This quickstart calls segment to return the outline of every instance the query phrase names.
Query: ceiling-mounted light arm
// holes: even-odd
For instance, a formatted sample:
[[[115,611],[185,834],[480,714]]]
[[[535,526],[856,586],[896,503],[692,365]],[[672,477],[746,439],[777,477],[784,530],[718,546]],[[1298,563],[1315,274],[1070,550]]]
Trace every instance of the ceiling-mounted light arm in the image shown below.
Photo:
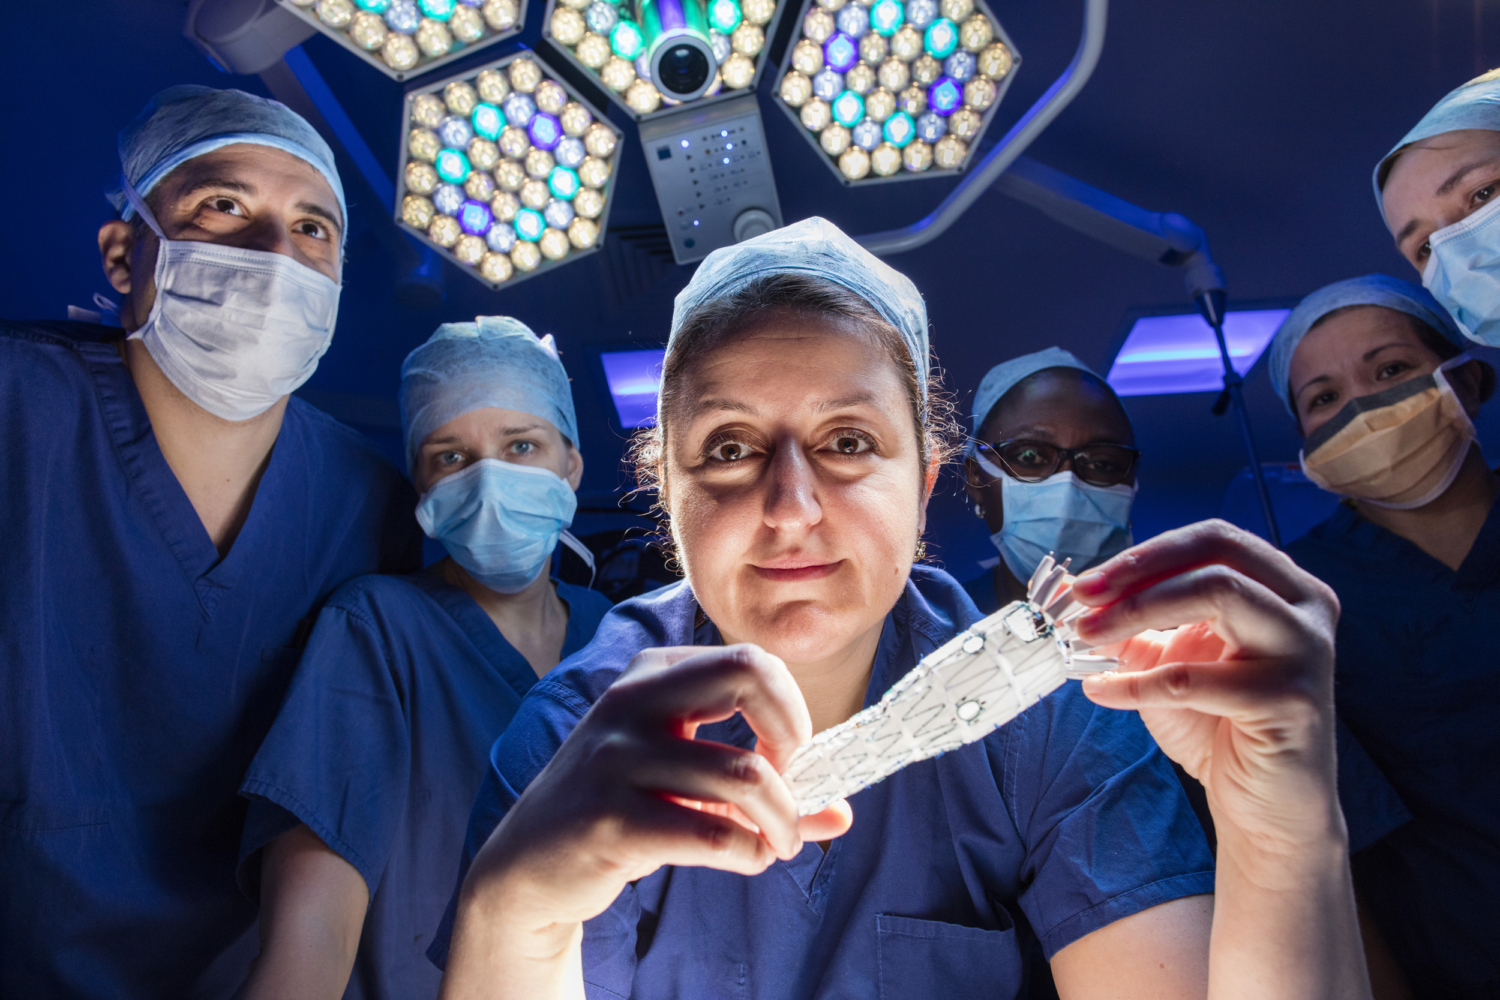
[[[1087,82],[1096,66],[1103,47],[1109,0],[1085,0],[1084,25],[1078,48],[1070,64],[1052,85],[931,214],[909,226],[862,236],[857,240],[872,253],[883,255],[905,252],[922,246],[944,233],[1004,172],[1073,99]]]
[[[1224,371],[1224,390],[1212,409],[1220,416],[1233,405],[1271,541],[1280,547],[1279,533],[1242,394],[1243,380],[1233,366],[1223,331],[1226,296],[1223,273],[1213,261],[1203,229],[1180,214],[1151,212],[1030,159],[1018,156],[996,185],[997,189],[1035,208],[1068,227],[1133,256],[1183,270],[1185,288],[1214,333]]]

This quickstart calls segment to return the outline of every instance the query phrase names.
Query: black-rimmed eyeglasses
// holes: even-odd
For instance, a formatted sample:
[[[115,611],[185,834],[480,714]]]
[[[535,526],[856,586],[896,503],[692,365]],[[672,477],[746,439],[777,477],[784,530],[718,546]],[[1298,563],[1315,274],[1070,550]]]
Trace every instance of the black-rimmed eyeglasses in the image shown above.
[[[1064,461],[1070,461],[1075,475],[1090,485],[1105,487],[1121,484],[1132,474],[1139,457],[1139,451],[1131,447],[1113,444],[1088,444],[1078,448],[1066,449],[1044,442],[1025,439],[1011,439],[995,443],[976,442],[976,451],[1017,480],[1030,483],[1040,482],[1055,474]]]

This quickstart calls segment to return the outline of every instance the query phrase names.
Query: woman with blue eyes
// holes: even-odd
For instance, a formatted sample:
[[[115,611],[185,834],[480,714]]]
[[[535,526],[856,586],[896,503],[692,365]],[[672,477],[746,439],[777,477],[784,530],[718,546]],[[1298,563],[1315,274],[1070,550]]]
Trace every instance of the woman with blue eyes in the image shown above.
[[[1494,770],[1500,758],[1500,660],[1493,651],[1500,618],[1500,478],[1486,465],[1472,421],[1495,388],[1495,370],[1465,352],[1471,346],[1450,316],[1427,291],[1406,281],[1375,274],[1329,285],[1302,300],[1277,333],[1270,348],[1270,378],[1303,434],[1302,464],[1314,483],[1345,498],[1334,514],[1286,549],[1298,563],[1333,587],[1343,607],[1337,628],[1335,690],[1339,720],[1373,761],[1385,781],[1354,780],[1344,767],[1359,751],[1340,744],[1340,793],[1350,832],[1355,884],[1369,921],[1390,947],[1385,979],[1404,977],[1421,997],[1493,996],[1500,992],[1500,796]]]
[[[558,540],[578,546],[568,533],[583,467],[569,382],[550,335],[540,338],[514,318],[480,317],[475,322],[445,324],[403,364],[400,400],[409,469],[420,496],[415,516],[428,535],[443,542],[449,556],[416,575],[360,577],[334,593],[320,614],[289,692],[240,789],[251,802],[242,842],[241,885],[260,905],[261,952],[243,993],[246,998],[416,998],[436,996],[440,974],[425,955],[448,899],[462,848],[465,825],[490,745],[503,732],[527,691],[559,662],[589,642],[610,603],[593,591],[553,580],[548,572]]]

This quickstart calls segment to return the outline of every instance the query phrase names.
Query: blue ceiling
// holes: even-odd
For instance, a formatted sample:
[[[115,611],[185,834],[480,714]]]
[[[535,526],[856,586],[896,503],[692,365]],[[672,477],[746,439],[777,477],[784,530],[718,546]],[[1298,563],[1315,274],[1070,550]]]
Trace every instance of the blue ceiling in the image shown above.
[[[1369,187],[1371,165],[1437,97],[1500,59],[1500,5],[1490,0],[1262,0],[1234,3],[1116,0],[1101,65],[1082,94],[1027,154],[1150,210],[1181,212],[1205,228],[1234,300],[1291,299],[1332,280],[1375,270],[1408,276],[1379,220]],[[14,318],[58,318],[106,286],[93,234],[111,212],[101,195],[117,173],[114,136],[153,92],[171,84],[195,82],[268,93],[258,78],[221,75],[180,33],[186,7],[181,0],[95,0],[81,3],[12,5],[12,41],[2,66],[7,154],[0,163],[10,236],[4,248],[4,312]],[[629,482],[618,460],[623,445],[596,356],[601,348],[655,344],[665,336],[672,298],[692,273],[654,253],[659,214],[639,148],[627,142],[605,251],[498,293],[449,268],[441,305],[418,310],[399,305],[392,289],[410,250],[350,161],[339,155],[351,201],[351,235],[338,333],[307,394],[395,450],[391,419],[400,360],[441,321],[505,312],[556,335],[574,381],[588,467],[584,488],[599,503]],[[1094,365],[1106,365],[1129,310],[1184,301],[1179,274],[1097,245],[998,193],[989,193],[937,242],[890,261],[912,276],[927,298],[936,348],[953,391],[965,406],[986,368],[1007,357],[1059,343]],[[1244,463],[1230,419],[1210,416],[1211,393],[1127,399],[1144,455],[1136,535],[1218,512],[1225,485]],[[853,232],[887,228],[918,219],[946,193],[948,181],[915,182],[851,192],[839,185],[783,114],[763,115],[786,219],[821,214]],[[990,134],[997,137],[1069,61],[1076,43],[1082,5],[1070,0],[990,0],[993,9],[1027,59]],[[320,36],[304,48],[389,174],[396,170],[401,87]],[[937,551],[962,578],[991,550],[950,476],[931,513]],[[1250,377],[1248,396],[1264,459],[1294,459],[1298,442],[1260,367]],[[538,38],[544,0],[530,0],[526,41]]]

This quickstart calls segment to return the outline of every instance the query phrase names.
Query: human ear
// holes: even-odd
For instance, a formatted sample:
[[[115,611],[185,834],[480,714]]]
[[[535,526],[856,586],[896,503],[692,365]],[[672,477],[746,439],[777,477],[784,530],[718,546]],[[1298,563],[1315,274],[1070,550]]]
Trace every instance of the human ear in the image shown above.
[[[571,488],[576,492],[580,486],[584,468],[584,463],[580,451],[574,446],[569,447],[569,462],[566,480]]]
[[[131,292],[131,260],[135,247],[133,227],[127,221],[115,219],[103,224],[98,233],[98,241],[104,273],[113,288],[123,296]]]
[[[979,467],[973,457],[969,457],[964,460],[963,466],[965,491],[971,502],[977,505],[982,505],[984,497],[978,482]]]
[[[1448,378],[1467,414],[1471,419],[1475,417],[1485,396],[1486,382],[1492,391],[1495,377],[1492,370],[1486,370],[1486,364],[1478,360],[1471,360],[1449,371]]]

